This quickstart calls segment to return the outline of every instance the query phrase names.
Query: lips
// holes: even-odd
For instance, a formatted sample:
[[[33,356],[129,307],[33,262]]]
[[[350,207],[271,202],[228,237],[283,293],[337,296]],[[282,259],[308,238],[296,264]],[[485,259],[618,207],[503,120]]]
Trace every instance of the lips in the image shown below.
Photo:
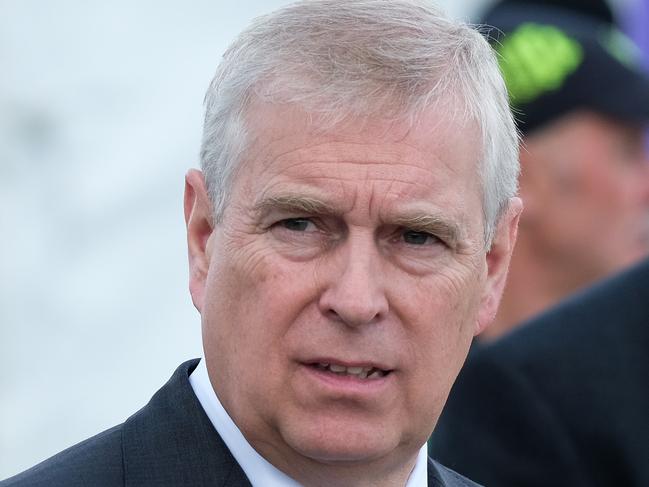
[[[378,367],[370,364],[364,365],[346,365],[339,363],[332,363],[328,361],[320,361],[307,364],[309,366],[321,371],[328,372],[340,376],[346,376],[363,380],[374,380],[382,378],[389,374],[391,370]]]

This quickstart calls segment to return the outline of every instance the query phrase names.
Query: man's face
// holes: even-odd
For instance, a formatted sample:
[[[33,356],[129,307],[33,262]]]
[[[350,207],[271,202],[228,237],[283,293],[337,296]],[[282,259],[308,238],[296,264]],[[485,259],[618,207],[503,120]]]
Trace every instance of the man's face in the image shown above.
[[[301,462],[335,464],[411,458],[431,432],[474,335],[494,316],[515,231],[517,208],[504,218],[493,253],[484,252],[481,190],[478,177],[479,143],[477,130],[469,124],[456,124],[431,115],[410,131],[398,124],[354,128],[353,124],[323,135],[310,134],[306,117],[297,111],[282,111],[259,104],[251,129],[254,139],[234,183],[231,200],[221,222],[212,229],[201,216],[208,203],[198,173],[188,175],[189,232],[193,298],[202,315],[204,347],[211,381],[221,402],[254,448],[287,472]]]
[[[640,127],[585,112],[580,112],[566,118],[544,132],[528,140],[525,157],[530,157],[529,163],[524,163],[521,191],[529,206],[523,219],[534,235],[539,257],[550,259],[558,266],[573,273],[575,282],[566,284],[582,285],[611,273],[638,260],[647,254],[649,247],[649,162],[643,143],[643,134]]]

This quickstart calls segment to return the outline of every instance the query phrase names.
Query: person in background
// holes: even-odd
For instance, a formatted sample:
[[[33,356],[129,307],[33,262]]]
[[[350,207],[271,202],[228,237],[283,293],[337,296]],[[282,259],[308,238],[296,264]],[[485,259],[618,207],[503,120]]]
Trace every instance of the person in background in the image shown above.
[[[614,26],[612,13],[604,2],[509,0],[498,4],[484,15],[484,22],[497,28],[490,32],[491,41],[499,53],[501,66],[522,135],[520,194],[526,205],[520,223],[518,241],[511,263],[507,286],[494,324],[481,338],[481,342],[497,337],[576,291],[634,263],[647,254],[649,247],[649,160],[643,138],[643,130],[649,120],[649,81],[640,66],[638,53],[631,41]]]
[[[517,197],[518,141],[505,87],[494,52],[478,31],[442,16],[434,6],[419,0],[318,0],[297,2],[256,20],[227,50],[206,96],[201,168],[186,173],[185,202],[191,297],[201,316],[204,359],[184,362],[145,407],[122,423],[0,484],[8,486],[254,486],[258,487],[343,486],[471,487],[474,483],[428,458],[426,444],[473,339],[492,322],[504,285],[522,203]]]
[[[649,259],[620,275],[610,278],[572,297],[501,339],[477,348],[460,374],[431,440],[431,456],[483,484],[492,487],[647,487],[649,481]]]
[[[649,326],[649,259],[630,270],[580,292],[491,343],[476,347],[456,382],[430,443],[431,456],[491,487],[595,487],[614,486],[637,487],[649,485],[649,387]],[[541,7],[523,9],[519,2],[507,2],[491,14],[509,29],[511,42],[500,40],[501,58],[512,95],[527,111],[521,114],[527,147],[522,150],[523,180],[521,189],[529,215],[521,220],[520,247],[516,250],[511,269],[514,274],[507,289],[511,312],[516,306],[510,299],[543,283],[525,283],[525,263],[536,255],[537,265],[528,264],[527,280],[550,275],[580,276],[586,281],[629,263],[643,253],[645,176],[646,158],[642,150],[641,128],[649,118],[649,87],[645,76],[639,71],[629,55],[632,48],[627,39],[609,26],[605,8],[598,11],[600,21],[564,9]],[[551,43],[553,56],[529,62]],[[557,117],[571,99],[574,108]],[[588,159],[577,165],[579,153],[590,154]],[[561,249],[566,251],[563,260],[555,259]],[[542,85],[549,91],[539,95]]]

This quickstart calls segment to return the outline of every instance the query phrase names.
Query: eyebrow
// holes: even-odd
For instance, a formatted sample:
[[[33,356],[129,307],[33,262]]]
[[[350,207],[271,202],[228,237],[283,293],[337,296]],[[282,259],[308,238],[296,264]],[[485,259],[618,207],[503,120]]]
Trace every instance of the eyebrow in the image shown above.
[[[298,214],[339,216],[342,212],[330,204],[317,198],[303,195],[289,195],[269,196],[254,205],[254,210],[264,217],[273,211]],[[464,233],[457,223],[446,218],[434,214],[419,212],[411,214],[398,215],[388,219],[387,223],[404,227],[415,231],[429,233],[438,237],[454,248],[461,242]]]
[[[280,211],[288,213],[299,213],[328,215],[336,215],[341,214],[333,206],[319,199],[307,196],[299,195],[281,195],[265,198],[253,206],[254,210],[264,216],[273,211]]]

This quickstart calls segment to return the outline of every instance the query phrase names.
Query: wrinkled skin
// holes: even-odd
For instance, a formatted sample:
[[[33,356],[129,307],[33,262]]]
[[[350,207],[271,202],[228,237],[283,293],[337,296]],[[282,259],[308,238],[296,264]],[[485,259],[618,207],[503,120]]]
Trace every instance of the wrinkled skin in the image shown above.
[[[404,485],[419,450],[431,433],[473,337],[492,320],[499,301],[514,240],[521,203],[515,197],[500,223],[491,252],[484,251],[481,191],[477,168],[480,155],[478,132],[470,123],[450,122],[432,113],[411,130],[397,124],[349,124],[323,134],[311,130],[306,116],[295,109],[257,104],[250,127],[254,140],[235,179],[230,202],[219,224],[214,224],[201,172],[192,170],[187,175],[185,210],[187,217],[192,298],[202,317],[204,346],[210,379],[221,402],[252,446],[277,467],[305,485]],[[314,371],[313,363],[372,364],[390,372],[377,381],[348,380]]]

